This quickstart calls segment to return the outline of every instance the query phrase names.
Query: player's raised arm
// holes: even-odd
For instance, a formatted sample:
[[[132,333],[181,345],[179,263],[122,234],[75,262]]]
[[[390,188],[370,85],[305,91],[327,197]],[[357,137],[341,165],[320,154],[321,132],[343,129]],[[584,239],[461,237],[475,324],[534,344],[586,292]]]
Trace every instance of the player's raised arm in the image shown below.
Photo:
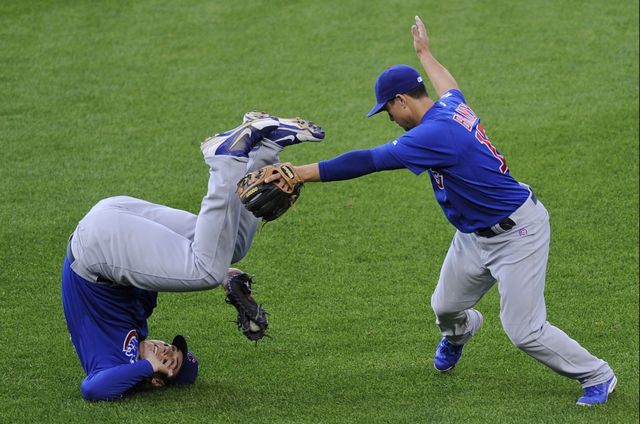
[[[450,89],[458,88],[457,82],[445,67],[437,61],[431,52],[428,35],[425,26],[420,17],[416,16],[414,25],[412,25],[411,30],[413,37],[415,51],[428,77],[440,97]]]

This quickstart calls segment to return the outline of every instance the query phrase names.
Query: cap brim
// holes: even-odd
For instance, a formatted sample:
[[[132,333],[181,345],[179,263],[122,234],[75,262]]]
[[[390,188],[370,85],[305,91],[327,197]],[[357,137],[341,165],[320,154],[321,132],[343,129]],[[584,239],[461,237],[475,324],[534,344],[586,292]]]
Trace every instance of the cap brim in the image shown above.
[[[382,103],[377,103],[371,110],[368,114],[367,116],[370,117],[378,113],[383,110],[386,104],[386,102]]]
[[[176,335],[173,340],[171,344],[175,346],[185,355],[188,353],[188,348],[186,340],[182,335]]]

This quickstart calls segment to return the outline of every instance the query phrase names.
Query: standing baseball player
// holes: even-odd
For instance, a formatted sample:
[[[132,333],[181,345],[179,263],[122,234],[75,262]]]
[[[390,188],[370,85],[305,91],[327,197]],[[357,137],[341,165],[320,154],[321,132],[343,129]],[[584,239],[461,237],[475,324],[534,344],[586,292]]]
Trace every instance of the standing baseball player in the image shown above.
[[[212,136],[200,145],[205,161],[210,169],[207,194],[203,198],[198,215],[130,197],[112,197],[98,202],[79,223],[70,237],[62,271],[62,300],[69,333],[86,375],[81,387],[83,398],[90,400],[116,400],[132,389],[146,383],[154,387],[176,384],[193,384],[198,375],[198,361],[188,349],[184,337],[176,336],[170,344],[156,340],[148,340],[147,320],[156,306],[157,291],[192,291],[210,289],[224,285],[227,301],[238,309],[238,324],[249,339],[256,340],[263,337],[267,324],[264,312],[251,297],[250,277],[229,265],[245,256],[252,242],[258,220],[242,207],[235,193],[237,183],[247,172],[279,161],[278,154],[284,147],[304,141],[320,141],[325,135],[321,128],[305,120],[278,118],[263,113],[252,112],[245,114],[243,124],[232,130]]]
[[[347,180],[378,171],[407,168],[416,174],[428,171],[436,198],[446,217],[457,229],[441,270],[439,280],[430,301],[443,337],[435,352],[434,365],[439,372],[451,371],[460,359],[464,346],[480,328],[484,317],[473,308],[497,280],[501,299],[500,317],[505,331],[514,345],[561,375],[577,380],[585,390],[577,403],[582,406],[605,403],[616,385],[616,377],[607,363],[591,354],[566,334],[546,321],[544,294],[546,268],[549,250],[550,231],[547,211],[528,186],[517,181],[510,175],[506,160],[492,144],[479,118],[467,103],[454,78],[431,54],[426,28],[417,16],[412,29],[415,50],[438,96],[435,101],[428,97],[422,78],[416,70],[406,65],[397,65],[384,70],[376,80],[375,91],[377,102],[369,113],[369,117],[384,110],[406,133],[392,142],[367,150],[352,151],[332,159],[294,168],[298,178],[305,182]],[[266,181],[278,181],[280,177],[276,175]]]

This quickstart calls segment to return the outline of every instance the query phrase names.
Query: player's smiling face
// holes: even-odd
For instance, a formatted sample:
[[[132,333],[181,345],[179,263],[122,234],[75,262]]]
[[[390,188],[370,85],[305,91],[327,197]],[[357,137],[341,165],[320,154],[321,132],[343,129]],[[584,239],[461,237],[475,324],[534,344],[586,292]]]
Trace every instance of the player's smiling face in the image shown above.
[[[151,349],[157,358],[166,366],[173,371],[173,376],[177,375],[182,365],[184,357],[183,353],[175,346],[163,341],[157,340],[146,340],[140,343],[140,351],[144,353],[147,349]]]

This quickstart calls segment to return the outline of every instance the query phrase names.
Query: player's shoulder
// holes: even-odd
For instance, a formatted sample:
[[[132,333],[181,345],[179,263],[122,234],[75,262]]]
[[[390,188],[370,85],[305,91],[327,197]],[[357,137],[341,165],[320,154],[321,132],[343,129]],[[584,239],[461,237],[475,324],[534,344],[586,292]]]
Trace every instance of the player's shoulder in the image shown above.
[[[445,92],[438,100],[438,102],[445,102],[450,101],[448,102],[465,103],[466,101],[464,95],[459,88],[452,88]]]
[[[432,107],[427,112],[423,118],[421,124],[432,122],[436,122],[440,120],[448,120],[453,113],[460,105],[465,103],[465,97],[459,89],[450,89],[434,102]]]
[[[435,101],[433,105],[427,112],[423,118],[421,124],[425,124],[432,129],[438,128],[438,123],[445,126],[449,125],[451,122],[451,118],[462,104],[466,104],[464,96],[459,89],[450,89],[442,95],[439,99]]]

